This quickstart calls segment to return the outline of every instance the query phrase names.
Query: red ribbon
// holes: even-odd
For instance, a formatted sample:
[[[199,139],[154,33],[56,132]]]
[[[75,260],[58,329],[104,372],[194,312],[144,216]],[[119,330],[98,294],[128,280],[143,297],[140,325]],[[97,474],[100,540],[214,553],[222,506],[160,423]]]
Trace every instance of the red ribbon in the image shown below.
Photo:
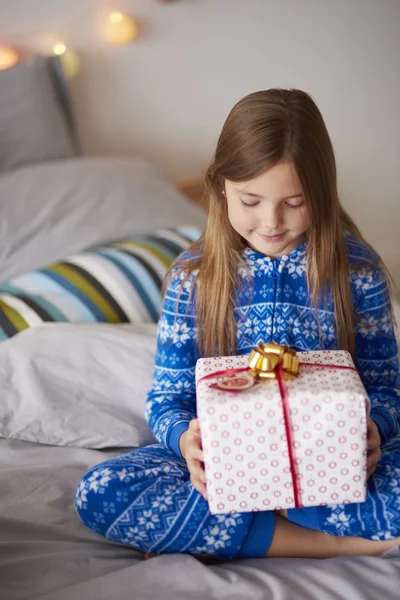
[[[223,375],[228,376],[247,371],[250,369],[247,367],[243,367],[241,368],[231,368],[215,372],[205,375],[199,379],[198,378],[197,384],[207,379],[219,377]],[[298,366],[330,368],[346,370],[351,370],[356,371],[355,367],[343,365],[334,365],[315,363],[304,363],[300,362]],[[225,392],[236,393],[236,392],[240,393],[244,390],[225,390],[222,388],[218,388]],[[214,387],[218,387],[216,383]]]
[[[293,490],[294,494],[295,507],[299,508],[303,506],[301,499],[300,491],[298,487],[298,477],[297,466],[295,458],[292,430],[293,431],[288,402],[287,391],[284,384],[282,364],[278,364],[277,378],[282,404],[287,442],[289,455],[289,459]],[[198,384],[204,380],[217,377],[223,375],[227,376],[236,374],[241,372],[248,371],[248,367],[242,368],[227,369],[222,371],[218,371],[204,376],[198,380]],[[302,366],[330,368],[350,370],[356,371],[355,367],[342,365],[331,365],[311,363],[298,363]],[[243,390],[227,390],[222,388],[218,388],[225,392],[234,393],[241,393]],[[218,387],[215,383],[211,387]]]
[[[283,382],[282,369],[282,364],[278,364],[278,377],[277,377],[282,403],[287,441],[289,455],[290,469],[292,481],[292,485],[294,494],[295,507],[297,508],[302,506],[300,491],[297,484],[298,480],[297,464],[296,463],[294,453],[294,446],[292,436],[292,426],[286,388]]]

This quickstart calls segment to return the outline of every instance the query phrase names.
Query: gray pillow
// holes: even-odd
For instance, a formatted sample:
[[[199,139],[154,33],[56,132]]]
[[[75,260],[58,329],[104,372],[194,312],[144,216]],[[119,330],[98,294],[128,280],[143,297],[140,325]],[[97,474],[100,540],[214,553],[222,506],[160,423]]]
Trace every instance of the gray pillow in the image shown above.
[[[112,325],[104,324],[46,324],[20,334],[5,344],[0,344],[0,386],[2,391],[0,405],[0,437],[10,438],[52,445],[96,448],[141,446],[156,442],[145,421],[145,404],[148,390],[151,384],[155,350],[157,325],[153,324]]]
[[[206,221],[205,213],[174,188],[160,171],[146,160],[136,157],[127,158],[109,157],[79,157],[73,159],[43,163],[0,174],[0,283],[95,245],[166,227],[176,227],[182,225],[194,225],[202,228]]]
[[[65,89],[63,90],[64,107],[60,101],[61,83],[56,84],[57,65],[46,57],[37,56],[0,72],[0,171],[5,171],[21,166],[48,160],[60,159],[74,156],[76,152],[73,133],[66,118]]]

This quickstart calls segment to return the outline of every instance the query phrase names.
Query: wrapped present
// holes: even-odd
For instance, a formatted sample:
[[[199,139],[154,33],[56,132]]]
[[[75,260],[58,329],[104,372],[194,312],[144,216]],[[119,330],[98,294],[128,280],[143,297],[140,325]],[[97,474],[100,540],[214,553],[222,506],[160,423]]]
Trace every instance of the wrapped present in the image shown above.
[[[369,400],[349,353],[344,351],[295,352],[273,343],[257,346],[250,356],[238,356],[199,359],[196,368],[197,409],[201,430],[210,510],[212,514],[284,509],[300,507],[363,502],[366,496],[367,420]]]

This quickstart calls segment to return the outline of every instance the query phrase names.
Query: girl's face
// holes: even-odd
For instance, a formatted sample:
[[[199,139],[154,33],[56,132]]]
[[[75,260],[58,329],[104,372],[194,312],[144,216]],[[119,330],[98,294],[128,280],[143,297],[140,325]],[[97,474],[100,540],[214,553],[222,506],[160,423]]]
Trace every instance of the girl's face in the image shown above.
[[[281,162],[271,168],[255,178],[245,182],[233,182],[225,179],[225,191],[227,202],[229,220],[233,228],[245,239],[252,248],[270,257],[278,257],[289,253],[306,240],[306,235],[309,225],[309,217],[302,188],[293,163]]]

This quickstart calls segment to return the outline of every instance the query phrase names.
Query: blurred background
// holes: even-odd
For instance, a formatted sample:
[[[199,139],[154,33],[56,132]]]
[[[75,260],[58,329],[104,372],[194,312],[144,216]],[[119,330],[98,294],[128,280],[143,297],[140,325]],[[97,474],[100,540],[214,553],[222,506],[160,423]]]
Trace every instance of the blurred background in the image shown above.
[[[337,155],[341,198],[367,238],[383,256],[396,282],[400,285],[400,246],[399,242],[400,104],[400,1],[394,0],[116,0],[109,2],[98,0],[0,0],[0,42],[3,54],[3,69],[6,49],[15,48],[21,57],[36,52],[62,55],[68,76],[67,84],[81,149],[84,154],[106,156],[142,156],[158,166],[174,181],[199,181],[210,159],[221,127],[234,102],[250,92],[276,86],[302,88],[314,97],[326,121]]]

